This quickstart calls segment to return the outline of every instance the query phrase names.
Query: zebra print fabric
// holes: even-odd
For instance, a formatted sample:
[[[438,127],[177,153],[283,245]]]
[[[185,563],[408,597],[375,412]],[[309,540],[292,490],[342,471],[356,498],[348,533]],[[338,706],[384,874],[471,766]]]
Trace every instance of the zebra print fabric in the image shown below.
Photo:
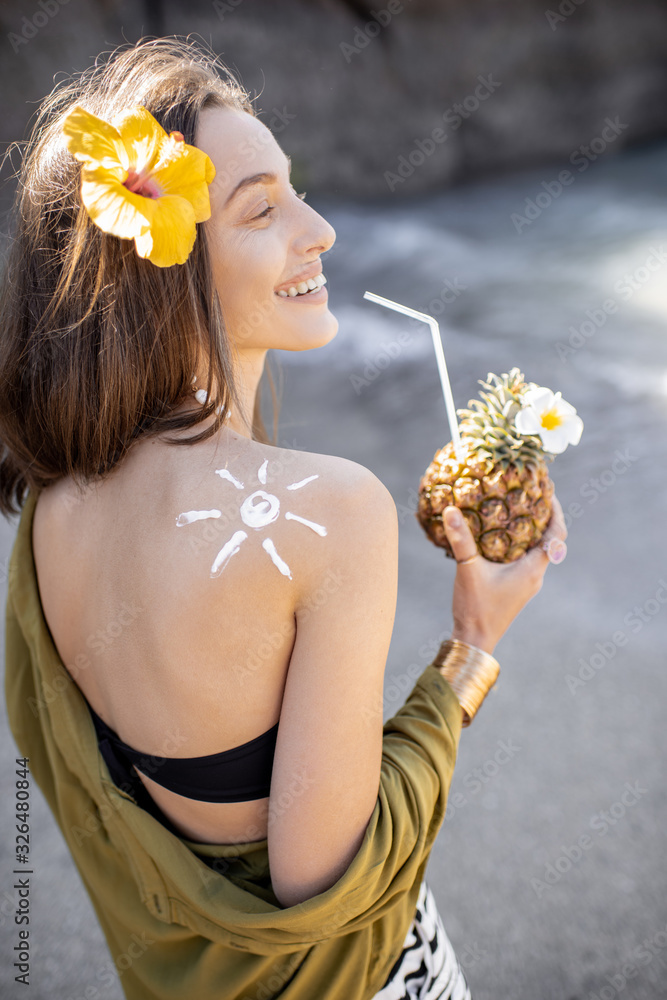
[[[385,984],[371,1000],[473,1000],[470,991],[452,945],[446,933],[431,889],[423,879],[418,899],[415,916],[406,936],[401,954],[392,968]]]

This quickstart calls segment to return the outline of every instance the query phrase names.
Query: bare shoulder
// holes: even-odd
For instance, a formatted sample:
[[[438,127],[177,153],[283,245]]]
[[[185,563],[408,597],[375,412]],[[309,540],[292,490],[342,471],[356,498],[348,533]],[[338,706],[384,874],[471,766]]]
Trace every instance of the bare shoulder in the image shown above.
[[[272,449],[275,454],[275,471],[277,478],[284,484],[285,496],[290,502],[290,509],[296,510],[299,505],[326,516],[332,527],[351,529],[355,526],[362,528],[383,521],[383,526],[397,520],[396,505],[390,492],[380,478],[362,464],[339,456],[286,449]],[[268,462],[268,472],[272,470],[272,462]]]
[[[273,455],[269,461],[268,470],[279,474],[284,472],[288,479],[290,472],[302,477],[301,482],[307,478],[310,483],[318,480],[319,494],[327,496],[330,503],[335,501],[344,507],[346,503],[354,504],[355,499],[369,493],[377,502],[395,510],[395,505],[390,492],[381,480],[370,469],[355,461],[338,456],[320,453],[308,452],[294,449],[270,447],[264,449]],[[293,490],[301,488],[300,484],[289,484],[287,488]]]
[[[280,529],[281,538],[288,542],[300,585],[297,589],[304,595],[319,586],[323,575],[329,575],[338,568],[349,581],[357,580],[360,587],[371,563],[391,576],[397,563],[398,521],[396,506],[390,491],[371,470],[357,462],[337,456],[286,449],[265,449],[264,453],[269,457],[266,489],[278,493],[284,513]]]

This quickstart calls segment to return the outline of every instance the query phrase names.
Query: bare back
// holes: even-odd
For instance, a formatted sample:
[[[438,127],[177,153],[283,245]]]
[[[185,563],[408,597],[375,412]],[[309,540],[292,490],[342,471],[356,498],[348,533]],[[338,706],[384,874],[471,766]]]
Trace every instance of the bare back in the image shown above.
[[[312,560],[323,569],[327,564],[327,546],[336,545],[336,491],[346,479],[352,487],[361,467],[344,459],[267,446],[228,431],[196,446],[171,446],[158,439],[141,439],[105,482],[90,488],[82,500],[71,481],[64,478],[41,493],[34,512],[33,545],[43,611],[60,656],[93,709],[127,744],[142,752],[169,757],[191,757],[217,753],[254,739],[278,722],[296,631],[295,608],[308,599],[302,581],[313,587]],[[159,807],[185,836],[201,842],[231,843],[266,838],[269,798],[233,803],[213,803],[184,798],[140,774],[140,778]],[[324,586],[328,574],[318,571]]]

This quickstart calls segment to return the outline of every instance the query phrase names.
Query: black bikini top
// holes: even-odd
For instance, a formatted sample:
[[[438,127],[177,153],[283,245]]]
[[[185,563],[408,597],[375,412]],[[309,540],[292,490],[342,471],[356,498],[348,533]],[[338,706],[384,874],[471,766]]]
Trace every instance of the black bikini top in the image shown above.
[[[128,746],[94,711],[86,701],[94,723],[100,749],[109,769],[113,781],[119,786],[129,783],[134,789],[139,785],[145,789],[130,765],[134,765],[145,775],[162,786],[187,798],[211,802],[236,802],[269,797],[278,723],[261,735],[239,746],[207,756],[171,758],[142,753]]]

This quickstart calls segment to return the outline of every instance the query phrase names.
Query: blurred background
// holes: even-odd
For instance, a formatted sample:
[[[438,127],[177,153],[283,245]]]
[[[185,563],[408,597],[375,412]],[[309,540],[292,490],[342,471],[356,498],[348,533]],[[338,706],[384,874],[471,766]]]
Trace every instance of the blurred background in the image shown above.
[[[0,5],[3,113],[0,123],[1,148],[27,137],[31,116],[57,81],[90,65],[100,53],[148,35],[195,35],[210,44],[254,96],[262,119],[294,162],[294,185],[336,229],[337,242],[322,260],[339,332],[330,345],[305,353],[274,352],[270,362],[284,380],[277,445],[344,456],[370,468],[393,492],[400,523],[399,599],[385,682],[384,719],[397,712],[438,642],[449,634],[454,564],[428,542],[415,517],[419,479],[435,453],[450,437],[428,328],[363,299],[366,289],[429,313],[439,321],[457,407],[465,407],[487,375],[520,367],[527,379],[560,391],[584,419],[584,436],[549,467],[569,528],[567,560],[547,570],[544,586],[495,649],[503,671],[470,730],[464,730],[445,820],[426,873],[476,1000],[609,1000],[617,995],[647,1000],[667,997],[667,910],[664,680],[667,625],[667,7],[659,0],[504,0],[471,0],[466,4],[420,0],[312,0],[118,3],[111,0],[30,0]],[[111,960],[91,905],[52,815],[35,788],[32,998],[123,1000],[120,980],[110,987],[101,974]],[[11,789],[15,751],[3,706],[0,742],[4,754],[0,905],[0,986],[5,996],[19,996],[12,969]],[[16,148],[2,166],[2,240],[19,158]],[[2,595],[16,523],[0,519]]]

